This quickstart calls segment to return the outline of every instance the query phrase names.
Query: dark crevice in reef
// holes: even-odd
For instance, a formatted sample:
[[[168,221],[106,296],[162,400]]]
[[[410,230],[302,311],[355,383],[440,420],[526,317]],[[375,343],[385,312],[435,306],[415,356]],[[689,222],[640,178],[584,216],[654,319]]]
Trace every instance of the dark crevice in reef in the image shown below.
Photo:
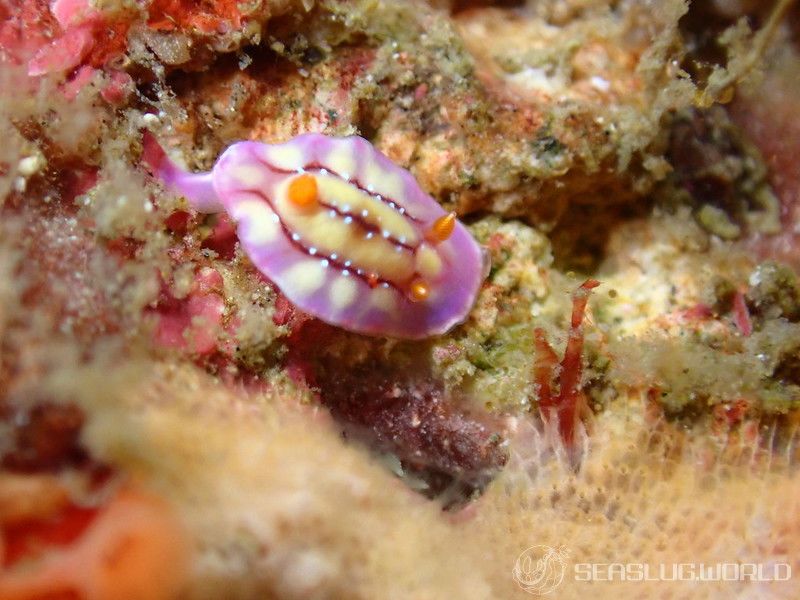
[[[652,208],[653,202],[647,198],[642,198],[637,203],[606,207],[598,212],[597,207],[573,205],[569,208],[549,235],[552,245],[555,267],[562,271],[574,271],[587,274],[594,273],[606,255],[606,247],[611,235],[617,227],[628,221],[646,216]]]
[[[744,18],[752,31],[757,31],[762,28],[776,4],[776,1],[764,2],[752,0],[741,2],[710,2],[694,1],[689,3],[689,10],[681,19],[679,24],[687,52],[681,67],[691,75],[693,80],[702,84],[715,66],[726,65],[727,59],[725,47],[719,41],[720,35],[727,29],[736,25],[738,20]],[[784,20],[788,26],[790,40],[797,46],[800,42],[800,6],[796,3],[789,10]]]
[[[382,357],[374,348],[366,351],[369,358],[353,361],[347,339],[354,337],[317,321],[307,321],[296,326],[291,336],[287,368],[303,378],[341,426],[344,437],[366,445],[379,455],[396,459],[400,466],[401,476],[410,486],[431,498],[435,497],[449,507],[457,506],[481,491],[503,467],[507,458],[504,448],[505,433],[499,420],[487,414],[476,414],[465,410],[459,400],[448,396],[441,385],[426,372],[424,365]],[[332,348],[340,348],[335,355]]]
[[[358,131],[360,136],[366,139],[371,143],[375,141],[381,123],[380,119],[382,111],[378,111],[368,100],[360,100],[358,104],[358,108],[355,116],[354,125]]]
[[[251,62],[242,70],[241,56],[232,54],[222,56],[208,69],[200,72],[174,71],[167,78],[166,85],[177,97],[190,114],[197,117],[188,120],[198,123],[200,129],[216,130],[233,127],[239,129],[236,133],[240,138],[251,127],[259,115],[259,99],[269,88],[280,86],[297,71],[297,66],[264,46],[247,47],[245,51]],[[214,100],[209,102],[209,94]]]
[[[632,202],[616,206],[608,205],[600,212],[595,206],[572,204],[560,216],[550,235],[556,267],[562,270],[573,270],[584,273],[593,273],[606,255],[606,245],[610,236],[617,227],[629,220],[646,217],[655,207],[671,212],[682,206],[691,208],[699,225],[709,232],[725,239],[734,239],[753,233],[768,234],[776,232],[779,224],[778,201],[768,182],[768,170],[758,150],[731,120],[725,108],[716,106],[706,110],[690,109],[671,114],[665,124],[665,157],[673,167],[664,180],[658,183],[649,195]]]
[[[18,407],[4,401],[0,401],[0,422],[10,428],[9,437],[0,454],[0,465],[7,470],[26,473],[55,471],[65,467],[79,465],[88,461],[88,456],[79,443],[79,438],[84,419],[83,414],[76,405],[41,402],[32,406]]]
[[[671,201],[692,206],[699,224],[707,230],[725,239],[735,239],[744,234],[760,233],[764,234],[775,233],[779,230],[779,202],[768,182],[768,170],[758,150],[730,119],[723,107],[713,107],[707,110],[690,109],[678,112],[672,119],[666,157],[674,168],[664,183]]]
[[[687,13],[682,17],[679,23],[686,47],[688,52],[682,65],[683,69],[692,74],[694,80],[705,80],[713,66],[726,64],[725,48],[717,42],[719,35],[728,27],[735,23],[736,18],[722,13],[716,8],[712,2],[691,2]]]

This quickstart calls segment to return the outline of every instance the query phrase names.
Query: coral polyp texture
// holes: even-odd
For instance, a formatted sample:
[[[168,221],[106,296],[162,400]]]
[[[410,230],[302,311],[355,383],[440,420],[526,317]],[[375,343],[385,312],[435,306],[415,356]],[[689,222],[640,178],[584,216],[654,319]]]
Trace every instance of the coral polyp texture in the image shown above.
[[[361,333],[413,339],[442,334],[467,317],[486,272],[482,250],[466,228],[422,190],[408,171],[398,167],[361,137],[336,138],[308,132],[282,144],[271,145],[254,142],[236,142],[221,155],[210,173],[194,174],[183,172],[152,144],[156,144],[148,135],[146,152],[156,174],[171,187],[185,195],[195,209],[209,213],[224,208],[236,224],[240,243],[252,262],[297,306],[322,320]]]
[[[800,598],[800,136],[800,8],[796,2],[641,0],[253,0],[0,0],[0,600],[406,599],[523,600],[547,583],[553,598]]]

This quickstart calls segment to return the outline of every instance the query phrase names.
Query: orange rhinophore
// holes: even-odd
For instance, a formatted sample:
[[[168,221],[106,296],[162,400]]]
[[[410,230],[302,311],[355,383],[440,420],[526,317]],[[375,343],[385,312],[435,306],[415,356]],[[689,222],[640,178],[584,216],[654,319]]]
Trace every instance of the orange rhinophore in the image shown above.
[[[317,201],[318,192],[316,179],[313,175],[307,174],[302,174],[291,181],[288,190],[288,198],[295,204],[302,207],[309,207]]]
[[[429,295],[430,289],[428,285],[424,281],[420,280],[416,280],[411,283],[409,291],[410,291],[410,296],[413,301],[418,302],[424,301]]]
[[[429,230],[427,237],[432,243],[439,243],[447,240],[452,234],[454,230],[456,222],[456,215],[453,211],[436,219]]]

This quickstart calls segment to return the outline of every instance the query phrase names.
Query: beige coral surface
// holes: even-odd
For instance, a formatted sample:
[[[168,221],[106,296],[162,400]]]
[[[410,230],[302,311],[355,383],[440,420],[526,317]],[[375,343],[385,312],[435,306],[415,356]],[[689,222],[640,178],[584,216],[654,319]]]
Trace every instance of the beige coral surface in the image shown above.
[[[94,417],[84,436],[93,453],[141,479],[176,505],[193,537],[198,553],[192,568],[192,598],[261,598],[266,591],[285,598],[527,598],[511,576],[516,559],[528,546],[543,545],[567,549],[566,574],[557,597],[693,598],[702,597],[797,597],[797,581],[766,583],[717,581],[583,582],[572,579],[575,563],[648,563],[655,574],[661,564],[671,579],[672,564],[787,563],[795,573],[800,567],[800,478],[789,470],[785,456],[770,456],[753,442],[713,448],[664,422],[645,422],[642,399],[631,399],[597,421],[579,472],[552,454],[552,439],[523,419],[514,424],[510,463],[475,502],[454,513],[443,513],[439,505],[416,494],[357,448],[344,446],[330,417],[312,406],[300,411],[290,402],[266,395],[236,394],[192,369],[142,364],[124,368],[110,381],[103,370],[81,373],[82,403]],[[108,402],[107,388],[128,390]]]

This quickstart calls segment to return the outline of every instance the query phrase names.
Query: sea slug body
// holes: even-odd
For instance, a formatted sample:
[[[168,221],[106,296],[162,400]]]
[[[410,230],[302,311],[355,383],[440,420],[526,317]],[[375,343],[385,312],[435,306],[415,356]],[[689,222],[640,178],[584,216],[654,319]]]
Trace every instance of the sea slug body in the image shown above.
[[[152,149],[154,141],[145,139],[145,159],[166,184],[187,197],[196,209],[205,212],[226,211],[236,223],[240,244],[253,263],[299,308],[331,324],[369,335],[416,339],[444,333],[465,318],[473,304],[485,274],[483,251],[464,226],[421,189],[412,175],[357,136],[339,138],[309,132],[282,144],[239,142],[227,148],[209,173],[189,174]]]

